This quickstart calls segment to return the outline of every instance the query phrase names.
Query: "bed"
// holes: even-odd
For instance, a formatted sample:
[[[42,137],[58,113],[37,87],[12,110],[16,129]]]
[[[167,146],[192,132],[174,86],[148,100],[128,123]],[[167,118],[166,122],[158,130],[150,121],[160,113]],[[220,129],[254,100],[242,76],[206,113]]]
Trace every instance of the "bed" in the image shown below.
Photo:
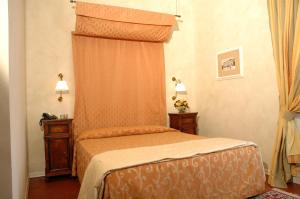
[[[99,195],[99,187],[95,189],[94,185],[89,183],[98,177],[95,170],[89,174],[85,174],[92,161],[100,154],[104,154],[108,152],[118,152],[116,158],[121,162],[128,159],[121,154],[128,154],[131,150],[144,148],[152,150],[153,147],[167,146],[181,143],[184,148],[185,143],[194,142],[208,143],[210,139],[204,137],[192,135],[180,132],[173,129],[162,127],[145,126],[141,127],[109,128],[99,129],[82,133],[77,139],[76,144],[76,155],[75,159],[77,168],[77,174],[81,184],[84,180],[85,188],[89,188],[93,189],[93,198],[117,199],[128,198],[187,198],[191,199],[196,198],[247,198],[258,194],[264,191],[265,187],[265,176],[262,164],[260,153],[257,147],[253,144],[214,151],[207,153],[161,161],[157,161],[112,169],[103,176],[103,189]],[[79,198],[90,198],[90,196],[80,193],[84,192],[81,187]]]

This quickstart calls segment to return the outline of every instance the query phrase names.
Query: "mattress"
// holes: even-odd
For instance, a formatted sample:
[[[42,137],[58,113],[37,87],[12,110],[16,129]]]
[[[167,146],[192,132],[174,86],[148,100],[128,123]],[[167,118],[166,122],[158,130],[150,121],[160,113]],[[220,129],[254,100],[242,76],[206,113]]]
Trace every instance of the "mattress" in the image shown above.
[[[188,198],[244,198],[256,195],[264,191],[265,187],[265,178],[259,150],[253,146],[238,148],[204,155],[196,157],[137,166],[133,168],[122,169],[111,172],[105,179],[105,185],[103,198]],[[206,139],[205,137],[197,136],[175,131],[163,131],[158,133],[152,133],[111,137],[103,137],[94,139],[85,139],[77,142],[77,173],[80,181],[82,181],[86,169],[92,158],[96,155],[107,151],[157,145],[168,144],[199,139]]]

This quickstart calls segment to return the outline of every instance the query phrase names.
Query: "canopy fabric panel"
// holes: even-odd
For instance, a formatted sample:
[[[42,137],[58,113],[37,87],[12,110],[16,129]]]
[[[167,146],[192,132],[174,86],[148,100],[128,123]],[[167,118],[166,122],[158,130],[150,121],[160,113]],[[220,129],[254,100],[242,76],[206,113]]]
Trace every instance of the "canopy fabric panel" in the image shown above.
[[[143,42],[120,40],[115,40],[93,37],[73,35],[73,52],[76,88],[74,123],[74,130],[75,138],[78,133],[93,129],[108,127],[148,125],[166,125],[166,108],[165,85],[164,55],[163,44],[154,42]]]

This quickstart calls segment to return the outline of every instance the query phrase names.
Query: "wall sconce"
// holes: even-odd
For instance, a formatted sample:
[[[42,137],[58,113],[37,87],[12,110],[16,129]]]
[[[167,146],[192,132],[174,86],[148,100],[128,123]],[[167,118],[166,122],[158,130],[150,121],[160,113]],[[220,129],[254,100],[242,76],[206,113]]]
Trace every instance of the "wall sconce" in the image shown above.
[[[61,73],[59,73],[58,76],[60,80],[58,81],[56,85],[56,89],[55,89],[58,94],[59,92],[60,96],[58,97],[58,101],[61,102],[62,102],[63,99],[62,94],[64,93],[68,93],[69,89],[69,88],[66,81],[64,80],[63,79],[63,74]]]
[[[172,81],[175,81],[175,94],[176,95],[172,96],[172,100],[175,100],[177,97],[177,93],[180,92],[186,92],[186,90],[185,86],[180,80],[175,78],[176,77],[172,77]]]

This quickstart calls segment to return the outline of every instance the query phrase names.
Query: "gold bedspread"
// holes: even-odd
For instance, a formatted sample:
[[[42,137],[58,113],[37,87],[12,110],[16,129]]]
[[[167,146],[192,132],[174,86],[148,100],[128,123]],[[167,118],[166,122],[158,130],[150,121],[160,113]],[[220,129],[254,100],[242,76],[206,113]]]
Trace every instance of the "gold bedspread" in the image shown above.
[[[191,198],[228,198],[232,199],[237,198],[244,198],[255,195],[264,191],[265,179],[260,154],[257,148],[253,146],[240,148],[184,159],[150,164],[114,171],[106,177],[105,183],[104,198],[119,198]],[[178,132],[163,132],[159,133],[147,134],[82,140],[77,143],[77,170],[80,181],[83,179],[84,172],[92,157],[99,153],[111,150],[130,148],[135,147],[159,145],[204,138],[205,137],[195,136]]]
[[[129,148],[145,146],[151,146],[163,144],[169,144],[178,142],[204,138],[200,136],[195,136],[178,132],[165,132],[163,133],[158,133],[138,135],[123,136],[117,137],[113,137],[97,139],[90,139],[84,140],[79,142],[77,148],[77,159],[78,157],[77,166],[77,172],[80,182],[82,181],[85,170],[90,162],[91,158],[99,153],[111,150],[113,150]]]

